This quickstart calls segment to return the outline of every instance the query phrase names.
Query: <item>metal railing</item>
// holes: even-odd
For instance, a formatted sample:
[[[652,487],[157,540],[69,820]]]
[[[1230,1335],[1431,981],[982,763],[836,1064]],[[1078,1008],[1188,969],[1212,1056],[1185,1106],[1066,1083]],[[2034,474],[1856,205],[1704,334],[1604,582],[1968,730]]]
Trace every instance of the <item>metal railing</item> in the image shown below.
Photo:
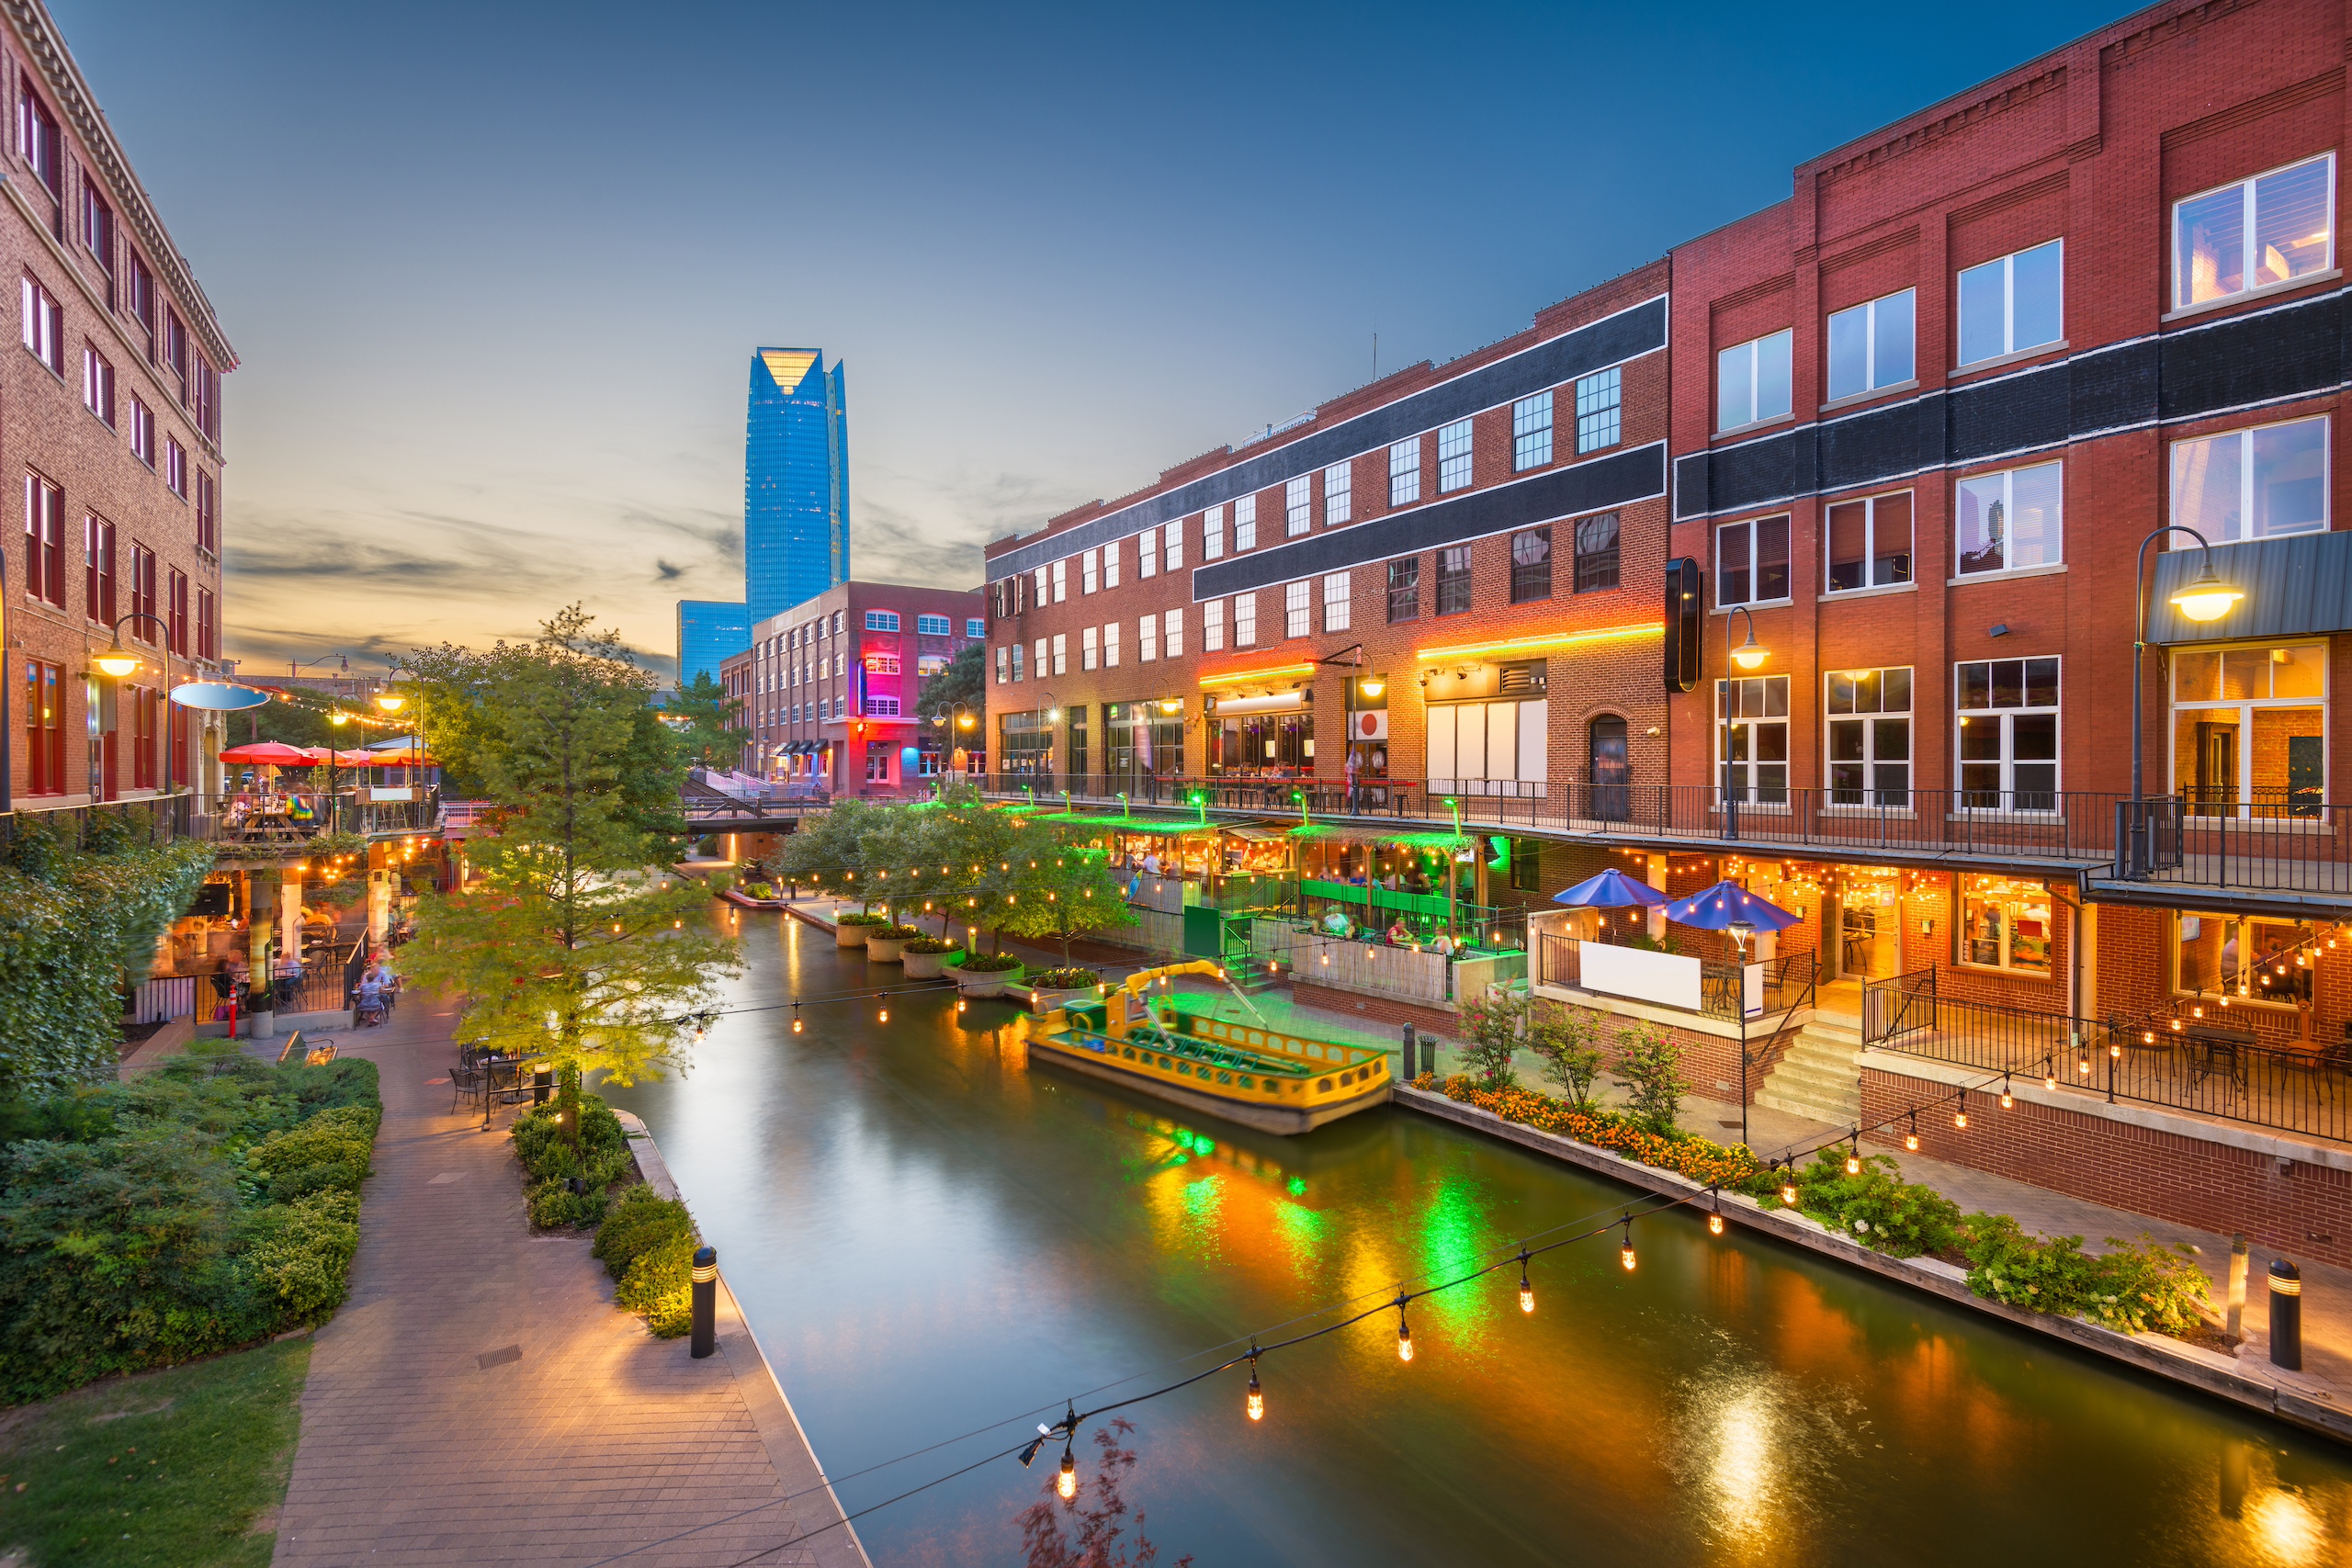
[[[2119,879],[2302,893],[2352,894],[2352,821],[2333,807],[2301,795],[2283,795],[2278,801],[2222,804],[2186,795],[2117,801],[2113,875]]]
[[[14,811],[0,815],[0,843],[11,842],[19,832],[45,832],[54,835],[62,846],[80,849],[116,834],[155,846],[189,835],[198,818],[195,813],[196,796],[186,792],[174,795],[92,805],[46,807],[39,796],[17,798]]]

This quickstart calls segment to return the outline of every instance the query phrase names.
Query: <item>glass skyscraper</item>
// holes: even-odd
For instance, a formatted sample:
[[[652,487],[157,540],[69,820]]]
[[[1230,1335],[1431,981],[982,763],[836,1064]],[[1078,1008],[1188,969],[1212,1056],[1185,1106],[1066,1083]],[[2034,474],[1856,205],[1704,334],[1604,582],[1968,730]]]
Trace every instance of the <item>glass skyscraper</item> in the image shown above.
[[[751,620],[744,604],[706,601],[678,601],[677,607],[678,686],[692,685],[697,671],[705,671],[718,679],[722,660],[749,649]]]
[[[848,580],[851,574],[844,379],[842,363],[824,368],[820,349],[759,348],[751,361],[747,423],[744,508],[745,598],[751,625],[808,601]]]

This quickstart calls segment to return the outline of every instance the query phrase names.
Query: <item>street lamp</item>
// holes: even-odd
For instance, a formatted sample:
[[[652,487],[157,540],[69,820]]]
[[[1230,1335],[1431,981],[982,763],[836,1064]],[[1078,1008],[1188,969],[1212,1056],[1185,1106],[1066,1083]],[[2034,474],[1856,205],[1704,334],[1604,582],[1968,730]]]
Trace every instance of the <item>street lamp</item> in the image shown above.
[[[1736,606],[1724,623],[1728,663],[1742,671],[1753,671],[1765,664],[1769,651],[1756,642],[1752,615],[1746,605]],[[1718,688],[1723,730],[1724,839],[1737,839],[1737,809],[1733,755],[1733,701],[1728,679]],[[1736,647],[1732,644],[1733,624],[1731,616],[1745,617],[1747,635],[1745,642]]]
[[[102,673],[118,682],[138,671],[142,661],[140,656],[123,647],[119,629],[125,622],[146,621],[155,624],[163,637],[160,645],[164,649],[164,710],[162,714],[164,762],[161,783],[162,793],[169,795],[172,784],[170,626],[155,615],[134,611],[116,619],[112,626],[110,646],[94,658],[93,662]]]
[[[1724,928],[1735,942],[1736,959],[1735,1011],[1737,1016],[1740,1068],[1741,1120],[1741,1141],[1744,1147],[1748,1142],[1748,1072],[1750,1062],[1746,1027],[1745,986],[1747,943],[1754,936],[1756,929],[1752,923],[1744,919],[1735,919]]]
[[[2143,760],[2142,689],[2145,643],[2145,564],[2149,546],[2171,532],[2183,534],[2196,540],[2203,553],[2200,573],[2192,583],[2170,595],[2169,602],[2188,619],[2204,625],[2222,618],[2246,597],[2243,591],[2221,579],[2214,570],[2210,542],[2196,529],[2165,523],[2150,531],[2140,544],[2135,569],[2135,632],[2132,687],[2132,795],[2135,817],[2143,795]]]

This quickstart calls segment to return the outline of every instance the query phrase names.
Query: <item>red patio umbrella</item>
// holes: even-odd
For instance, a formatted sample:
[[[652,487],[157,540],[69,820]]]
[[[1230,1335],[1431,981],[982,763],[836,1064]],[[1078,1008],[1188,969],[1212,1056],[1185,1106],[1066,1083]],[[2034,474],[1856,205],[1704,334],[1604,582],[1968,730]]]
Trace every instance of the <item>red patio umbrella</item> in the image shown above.
[[[226,749],[219,754],[221,761],[233,763],[267,765],[281,767],[305,767],[316,765],[321,759],[311,750],[274,741],[260,741]]]

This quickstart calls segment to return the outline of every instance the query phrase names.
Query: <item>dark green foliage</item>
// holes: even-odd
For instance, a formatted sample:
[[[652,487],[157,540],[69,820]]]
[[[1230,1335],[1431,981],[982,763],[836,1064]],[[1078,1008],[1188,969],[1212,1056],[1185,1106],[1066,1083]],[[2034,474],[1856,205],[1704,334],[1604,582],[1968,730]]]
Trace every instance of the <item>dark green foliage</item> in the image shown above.
[[[948,953],[959,951],[957,943],[939,938],[926,935],[909,939],[902,949],[903,953]]]
[[[675,733],[680,749],[691,764],[731,770],[741,766],[742,750],[751,739],[751,730],[742,725],[744,704],[727,694],[723,685],[709,671],[698,671],[693,682],[677,687],[664,701],[662,711],[680,726]]]
[[[0,1401],[37,1398],[107,1375],[222,1350],[322,1318],[341,1301],[356,1240],[356,1195],[377,1118],[374,1065],[342,1061],[326,1067],[276,1068],[232,1051],[210,1049],[178,1057],[140,1080],[37,1103],[23,1113],[37,1130],[67,1136],[17,1138],[0,1151]]]
[[[1906,1258],[1946,1251],[1959,1243],[1961,1217],[1958,1206],[1930,1187],[1902,1181],[1895,1160],[1886,1156],[1865,1156],[1860,1174],[1848,1175],[1843,1147],[1819,1151],[1814,1163],[1797,1171],[1798,1209],[1829,1227],[1892,1256]]]
[[[541,1106],[516,1118],[511,1134],[529,1184],[528,1201],[533,1225],[544,1229],[594,1224],[604,1217],[611,1186],[629,1173],[631,1162],[621,1123],[599,1096],[582,1094],[580,1138],[576,1146],[565,1136],[557,1105]],[[586,1190],[575,1193],[569,1185],[574,1178],[582,1179]]]
[[[967,728],[956,724],[948,747],[978,745],[986,733],[986,646],[978,642],[967,644],[944,668],[922,682],[916,708],[926,723],[944,709],[953,714],[954,705],[961,704],[974,723]]]
[[[2108,1237],[2112,1251],[2100,1257],[2082,1252],[2083,1237],[2031,1235],[2011,1216],[1977,1213],[1967,1216],[1964,1247],[1970,1262],[1969,1285],[1979,1295],[2030,1310],[2080,1316],[2120,1331],[2179,1334],[2197,1325],[2210,1303],[2209,1283],[2186,1247],[2158,1244],[2143,1232],[2139,1247]]]
[[[1078,989],[1099,986],[1102,977],[1096,970],[1081,966],[1069,966],[1043,971],[1027,976],[1030,983],[1044,989]]]
[[[979,974],[990,974],[1012,971],[1021,968],[1021,961],[1014,956],[1000,953],[974,953],[967,956],[956,966],[967,972]]]
[[[597,1235],[594,1252],[616,1281],[616,1304],[646,1315],[650,1331],[660,1337],[675,1337],[688,1330],[692,1258],[700,1238],[684,1204],[657,1195],[642,1183],[625,1190],[613,1202]]]

